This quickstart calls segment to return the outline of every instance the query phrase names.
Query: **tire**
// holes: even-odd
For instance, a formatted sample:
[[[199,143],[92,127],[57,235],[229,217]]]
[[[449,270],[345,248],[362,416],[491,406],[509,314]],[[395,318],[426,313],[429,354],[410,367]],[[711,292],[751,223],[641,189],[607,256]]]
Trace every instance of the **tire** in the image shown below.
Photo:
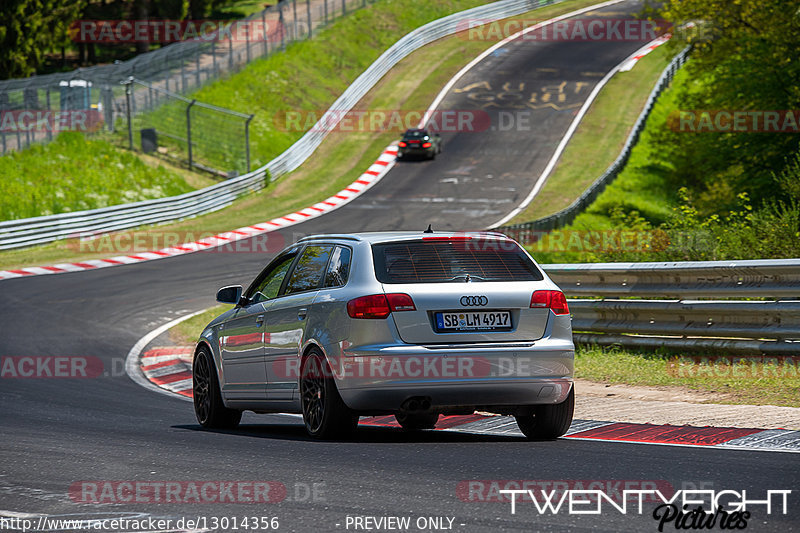
[[[396,413],[395,417],[397,421],[405,431],[413,431],[427,429],[433,429],[438,421],[439,417],[439,413],[409,414]]]
[[[239,425],[242,415],[242,411],[226,408],[222,400],[216,369],[208,348],[202,346],[195,355],[192,368],[193,380],[193,400],[196,418],[202,427],[212,429],[233,429]]]
[[[353,433],[357,427],[358,417],[344,403],[339,393],[327,362],[325,358],[320,351],[314,348],[308,354],[302,364],[300,379],[301,404],[304,423],[308,433],[312,438],[325,439],[347,436]]]
[[[567,398],[559,404],[543,405],[534,406],[534,414],[515,417],[519,428],[529,440],[552,440],[562,436],[568,431],[573,419],[575,397],[573,385]]]
[[[433,160],[436,158],[437,152],[436,150],[432,150],[429,156],[429,160]]]

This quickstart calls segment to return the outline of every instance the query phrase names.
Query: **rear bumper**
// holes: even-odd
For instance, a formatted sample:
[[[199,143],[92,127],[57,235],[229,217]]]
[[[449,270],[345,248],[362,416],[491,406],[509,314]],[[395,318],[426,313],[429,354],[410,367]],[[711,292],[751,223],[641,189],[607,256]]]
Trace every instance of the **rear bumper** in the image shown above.
[[[429,155],[435,152],[435,147],[432,147],[426,148],[408,148],[398,149],[398,157],[409,156],[418,156]]]
[[[511,344],[492,347],[484,346],[461,346],[431,347],[412,345],[363,346],[331,363],[341,397],[350,408],[360,411],[397,411],[410,397],[424,397],[430,400],[432,410],[468,406],[511,406],[558,403],[566,399],[571,387],[574,368],[574,346],[570,341],[543,339],[532,344]]]

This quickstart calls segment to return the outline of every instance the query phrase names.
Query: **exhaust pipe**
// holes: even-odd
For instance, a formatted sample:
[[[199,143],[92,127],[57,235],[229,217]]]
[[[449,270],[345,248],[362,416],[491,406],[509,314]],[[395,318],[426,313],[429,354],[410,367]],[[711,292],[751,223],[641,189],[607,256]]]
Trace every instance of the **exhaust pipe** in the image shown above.
[[[404,401],[401,406],[401,410],[405,412],[420,412],[429,410],[431,407],[431,397],[411,397]]]

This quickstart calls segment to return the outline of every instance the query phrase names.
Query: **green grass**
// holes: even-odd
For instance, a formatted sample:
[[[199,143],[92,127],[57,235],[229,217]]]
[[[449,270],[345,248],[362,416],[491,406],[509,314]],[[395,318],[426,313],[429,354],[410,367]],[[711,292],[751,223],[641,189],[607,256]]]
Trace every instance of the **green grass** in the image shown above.
[[[715,403],[791,406],[800,407],[800,368],[796,359],[785,358],[786,366],[774,359],[763,362],[755,358],[745,361],[727,361],[716,354],[698,354],[700,359],[675,352],[645,353],[626,350],[616,347],[579,346],[576,350],[575,373],[576,377],[598,382],[634,385],[680,387],[720,394]]]
[[[214,213],[171,224],[159,226],[157,230],[142,229],[143,234],[149,231],[191,233],[196,236],[213,234],[264,221],[313,204],[337,192],[357,178],[399,133],[350,132],[330,134],[312,157],[296,171],[271,184],[267,189],[237,201],[232,206]],[[494,43],[484,41],[466,40],[459,36],[452,36],[440,40],[415,52],[395,66],[358,104],[357,109],[426,109],[443,85],[465,64]],[[60,241],[55,243],[27,249],[0,252],[0,269],[108,257],[115,254],[105,250],[95,253],[81,249],[70,241]],[[545,19],[593,4],[596,0],[567,0],[524,14],[518,18],[535,17]]]
[[[0,171],[2,190],[0,197],[0,221],[97,208],[106,206],[180,194],[193,190],[180,174],[161,165],[147,164],[133,153],[121,150],[105,140],[85,138],[82,133],[64,132],[48,145],[35,145],[25,150],[0,157]]]
[[[199,314],[180,323],[174,326],[169,331],[169,337],[171,341],[177,345],[191,345],[195,344],[206,325],[219,315],[231,308],[231,305],[221,304],[208,309]]]
[[[509,223],[514,224],[542,218],[567,207],[603,173],[619,154],[637,118],[643,109],[652,88],[674,53],[665,46],[661,46],[638,61],[631,71],[617,73],[603,88],[568,144],[555,169],[530,205]]]
[[[252,162],[253,169],[261,166],[280,154],[302,136],[305,131],[286,131],[281,119],[286,112],[309,111],[319,117],[370,64],[401,37],[419,26],[447,15],[486,3],[486,0],[382,0],[371,6],[354,12],[323,29],[311,40],[294,43],[288,46],[285,53],[277,54],[251,64],[243,71],[205,86],[189,96],[201,101],[245,113],[255,114],[250,131]]]

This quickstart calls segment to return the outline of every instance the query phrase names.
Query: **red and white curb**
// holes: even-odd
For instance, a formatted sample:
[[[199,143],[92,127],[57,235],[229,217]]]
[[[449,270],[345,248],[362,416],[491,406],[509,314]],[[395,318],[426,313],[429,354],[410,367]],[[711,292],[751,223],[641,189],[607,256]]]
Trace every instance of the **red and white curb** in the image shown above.
[[[676,446],[684,446],[800,453],[800,431],[777,429],[706,427],[625,423],[608,421],[574,420],[565,438],[569,439]],[[192,384],[191,363],[193,346],[168,346],[148,349],[140,357],[140,370],[153,385],[186,398],[192,398]],[[441,431],[452,431],[473,434],[516,437],[522,436],[513,417],[476,414],[469,415],[441,416],[435,429]],[[359,422],[361,426],[399,427],[394,416],[363,417]]]
[[[61,263],[49,266],[27,267],[19,269],[0,271],[0,280],[10,279],[28,276],[52,274],[80,271],[137,263],[181,255],[211,249],[294,225],[332,211],[348,203],[362,194],[378,182],[396,164],[397,148],[390,144],[359,178],[336,194],[307,208],[264,222],[226,232],[204,239],[158,250],[97,260],[71,263]]]
[[[140,360],[140,369],[146,378],[154,384],[168,391],[187,397],[192,398],[192,366],[193,346],[168,346],[148,350],[143,353]]]
[[[664,44],[671,38],[671,34],[667,33],[659,37],[633,54],[629,59],[618,68],[620,72],[630,71],[640,59],[648,54],[660,46]]]

